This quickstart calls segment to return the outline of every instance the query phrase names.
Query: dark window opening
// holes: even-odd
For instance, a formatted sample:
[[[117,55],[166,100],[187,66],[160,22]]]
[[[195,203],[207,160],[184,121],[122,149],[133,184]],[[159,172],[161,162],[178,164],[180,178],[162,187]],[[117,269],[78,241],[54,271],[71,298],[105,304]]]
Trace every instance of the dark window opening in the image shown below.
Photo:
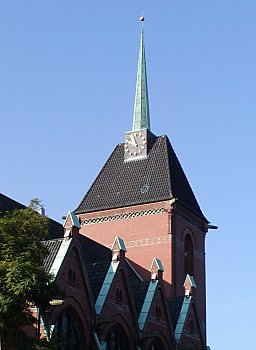
[[[118,304],[122,304],[122,298],[123,300],[122,294],[122,290],[119,288],[117,288],[116,293],[116,300]]]
[[[126,344],[124,338],[118,328],[113,328],[110,332],[107,338],[107,345],[106,350],[127,350]]]
[[[156,317],[157,320],[160,320],[161,318],[161,308],[158,304],[155,309]]]
[[[187,235],[185,239],[184,260],[185,258],[185,275],[190,274],[188,275],[194,276],[194,247],[192,239],[190,235]]]
[[[76,282],[76,274],[74,270],[73,269],[69,269],[69,276],[68,274],[69,285],[74,286],[75,286]]]
[[[190,320],[189,323],[189,332],[192,334],[194,334],[195,330],[195,328],[193,320]]]
[[[163,348],[159,345],[159,343],[155,341],[150,345],[149,350],[159,350]]]
[[[69,313],[71,312],[66,312],[60,317],[56,323],[55,328],[54,336],[57,340],[60,345],[62,350],[82,350],[81,337],[78,324],[74,317]]]

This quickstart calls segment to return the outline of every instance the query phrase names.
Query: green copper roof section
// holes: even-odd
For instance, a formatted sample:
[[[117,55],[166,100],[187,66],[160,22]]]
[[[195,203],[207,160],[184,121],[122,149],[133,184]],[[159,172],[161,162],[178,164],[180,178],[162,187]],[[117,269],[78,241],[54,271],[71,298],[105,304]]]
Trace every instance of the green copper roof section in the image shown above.
[[[179,344],[182,336],[185,323],[189,309],[191,301],[191,297],[184,297],[183,303],[182,306],[178,320],[175,331],[175,339],[177,344]]]
[[[145,53],[144,42],[144,38],[143,27],[141,33],[140,44],[137,77],[136,90],[135,99],[133,119],[133,131],[137,131],[145,128],[150,130],[150,120],[149,105],[148,90],[147,83],[146,64]]]
[[[188,274],[187,273],[183,287],[187,286],[186,285],[187,280],[189,280],[192,287],[197,288],[194,278],[194,277]]]
[[[157,289],[158,281],[151,281],[149,285],[148,289],[140,314],[138,321],[140,331],[142,331],[144,328],[152,303],[156,290]]]
[[[105,303],[105,301],[111,286],[116,272],[119,265],[119,262],[114,262],[112,261],[107,273],[104,281],[101,288],[100,292],[96,301],[95,306],[96,314],[99,315],[100,315],[101,312]]]
[[[119,249],[124,251],[125,253],[127,250],[124,242],[120,237],[116,236],[111,248],[112,252],[113,251],[116,241],[118,244]]]
[[[77,228],[80,229],[81,227],[80,228],[80,223],[78,218],[73,212],[69,212],[67,216],[66,217],[65,221],[63,225],[64,228],[65,226],[65,225],[69,217],[71,218],[72,226]]]
[[[58,273],[62,263],[65,257],[69,247],[72,240],[72,238],[67,240],[64,239],[60,247],[56,257],[52,265],[50,272],[54,277],[56,277]]]

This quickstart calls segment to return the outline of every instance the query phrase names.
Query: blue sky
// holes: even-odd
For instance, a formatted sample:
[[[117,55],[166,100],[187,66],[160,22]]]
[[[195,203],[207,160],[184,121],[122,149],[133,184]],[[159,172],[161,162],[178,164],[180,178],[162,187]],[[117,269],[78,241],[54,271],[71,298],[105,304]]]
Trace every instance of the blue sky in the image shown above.
[[[57,220],[77,206],[116,144],[124,141],[124,132],[131,130],[140,29],[139,17],[143,8],[146,19],[144,24],[152,131],[157,135],[168,134],[204,213],[212,223],[219,226],[218,231],[210,231],[207,236],[207,278],[208,342],[212,349],[227,349],[240,350],[254,345],[254,293],[256,286],[254,275],[255,259],[255,191],[256,168],[255,162],[256,60],[255,38],[256,34],[256,2],[252,0],[237,0],[193,1],[189,0],[163,1],[78,1],[55,0],[33,1],[8,0],[0,2],[0,128],[1,170],[0,174],[1,192],[25,204],[35,197],[42,199],[48,215]]]

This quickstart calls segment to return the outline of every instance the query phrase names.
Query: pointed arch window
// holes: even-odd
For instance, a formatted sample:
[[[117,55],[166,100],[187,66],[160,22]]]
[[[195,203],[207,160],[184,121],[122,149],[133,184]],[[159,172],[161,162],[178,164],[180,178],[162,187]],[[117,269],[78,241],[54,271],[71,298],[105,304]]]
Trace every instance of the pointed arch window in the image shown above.
[[[55,332],[54,337],[57,338],[57,339],[61,346],[61,349],[66,350],[80,350],[84,349],[82,343],[82,339],[79,325],[77,321],[69,311],[67,311],[60,317],[56,323],[55,328]]]
[[[158,340],[154,340],[151,344],[149,348],[149,350],[159,350],[164,348],[164,347]]]
[[[115,327],[110,331],[110,332],[107,338],[107,345],[106,350],[127,350],[126,344],[127,344],[122,333],[119,328]]]
[[[184,257],[185,273],[185,275],[190,274],[188,275],[194,276],[194,246],[193,241],[190,235],[188,233],[187,236],[185,238]]]

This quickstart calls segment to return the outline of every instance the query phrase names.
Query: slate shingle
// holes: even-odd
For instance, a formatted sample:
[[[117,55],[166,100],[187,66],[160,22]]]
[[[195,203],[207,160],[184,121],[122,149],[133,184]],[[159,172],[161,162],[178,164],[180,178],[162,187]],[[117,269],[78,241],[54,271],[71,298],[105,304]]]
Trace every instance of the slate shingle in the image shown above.
[[[133,286],[131,290],[132,292],[134,302],[136,311],[138,316],[139,316],[144,302],[149,285],[150,282],[148,281],[140,281],[135,285]]]
[[[177,198],[185,206],[206,221],[186,177],[167,136],[149,138],[149,147],[148,158],[126,162],[124,160],[124,144],[118,144],[107,161],[99,174],[75,211],[76,214],[116,208]],[[144,192],[143,188],[148,189]]]
[[[96,302],[98,296],[103,283],[108,270],[109,266],[111,262],[109,261],[107,262],[95,263],[91,264],[87,264],[86,267],[87,272],[91,287],[92,295],[93,293],[94,302]]]
[[[85,265],[86,264],[90,264],[104,262],[111,261],[112,257],[112,253],[110,249],[92,240],[85,236],[81,235],[79,235],[79,241],[83,255]]]
[[[63,238],[59,239],[57,239],[51,240],[43,241],[43,244],[47,247],[48,251],[49,252],[47,256],[44,260],[43,264],[45,268],[46,272],[49,272],[54,261],[56,257],[60,247],[63,240]]]

